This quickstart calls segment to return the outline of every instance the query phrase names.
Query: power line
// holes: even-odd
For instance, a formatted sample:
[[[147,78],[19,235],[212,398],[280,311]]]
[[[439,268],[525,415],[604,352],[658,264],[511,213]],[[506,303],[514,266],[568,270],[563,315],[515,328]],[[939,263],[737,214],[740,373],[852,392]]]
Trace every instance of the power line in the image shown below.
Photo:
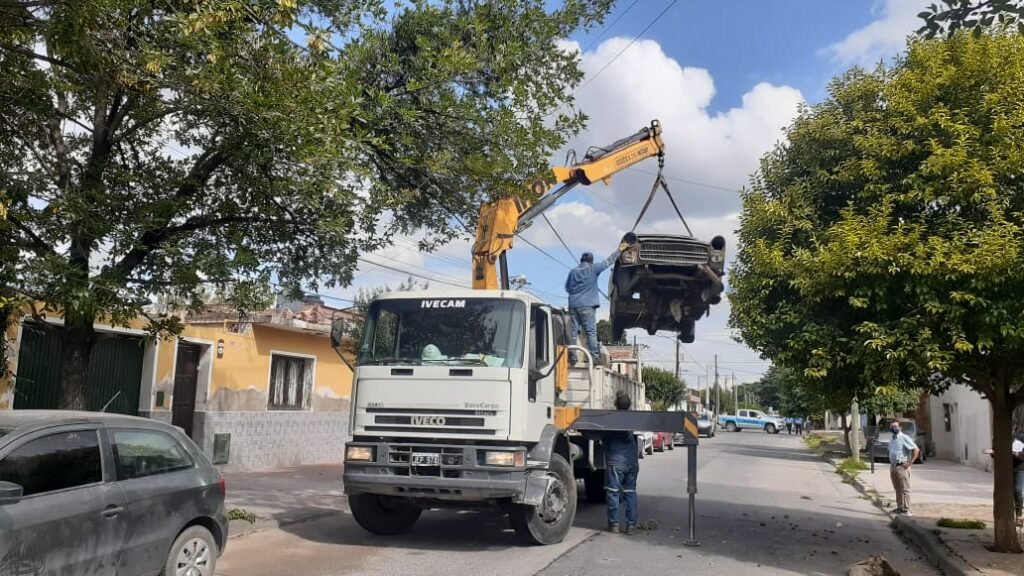
[[[614,56],[599,70],[579,87],[576,91],[577,93],[581,91],[609,67],[613,63],[627,50],[633,45],[656,23],[679,1],[677,0],[672,0],[672,2],[661,12],[635,37],[621,50]]]
[[[468,286],[447,281],[436,278],[430,277],[412,272],[369,260],[359,257],[359,261],[385,269],[390,270],[418,278],[439,283],[461,288],[468,288]]]
[[[739,191],[735,188],[731,188],[723,186],[695,181],[673,176],[664,176],[664,178],[688,184],[735,193]],[[641,169],[639,168],[631,167],[626,170],[657,176],[656,173]]]
[[[608,26],[604,27],[600,34],[583,49],[582,52],[587,52],[596,45],[605,34],[609,31],[634,7],[639,3],[639,0],[634,0],[634,2],[615,18]]]
[[[522,240],[527,244],[540,252],[546,256],[553,261],[557,263],[561,266],[567,269],[572,269],[571,267],[558,259],[546,251],[534,244],[523,236],[519,234],[515,235]]]
[[[564,240],[545,214],[540,213],[544,220],[569,254],[571,259],[575,259],[575,255]]]

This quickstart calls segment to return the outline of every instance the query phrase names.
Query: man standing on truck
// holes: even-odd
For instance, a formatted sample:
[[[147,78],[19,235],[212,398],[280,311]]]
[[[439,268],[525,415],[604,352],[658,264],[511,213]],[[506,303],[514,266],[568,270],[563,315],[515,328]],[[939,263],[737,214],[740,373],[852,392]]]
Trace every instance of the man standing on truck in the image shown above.
[[[574,336],[579,335],[581,328],[586,336],[587,346],[596,364],[600,362],[600,351],[596,331],[596,309],[600,306],[598,283],[599,274],[615,263],[621,252],[628,248],[628,244],[624,242],[619,245],[618,249],[605,259],[595,264],[593,254],[585,251],[581,257],[580,264],[570,272],[565,283],[565,288],[568,294],[568,306],[572,315]],[[569,364],[574,364],[578,361],[575,351],[569,351]]]
[[[608,532],[619,533],[619,504],[624,501],[626,520],[626,535],[634,535],[637,522],[637,494],[636,489],[639,466],[637,445],[633,432],[609,432],[603,439],[605,466],[605,487],[607,506]],[[631,406],[631,399],[624,391],[618,391],[614,403],[617,410],[629,410]]]

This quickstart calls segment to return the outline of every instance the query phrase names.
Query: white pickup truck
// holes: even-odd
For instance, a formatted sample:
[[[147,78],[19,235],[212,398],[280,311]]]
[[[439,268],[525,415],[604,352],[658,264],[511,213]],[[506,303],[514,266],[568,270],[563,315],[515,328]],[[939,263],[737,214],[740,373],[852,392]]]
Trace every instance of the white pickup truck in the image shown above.
[[[750,428],[763,429],[765,433],[777,434],[785,427],[784,419],[767,415],[758,410],[746,409],[739,409],[736,415],[730,415],[726,414],[720,415],[718,420],[720,426],[731,432],[736,432],[740,431],[744,428]]]

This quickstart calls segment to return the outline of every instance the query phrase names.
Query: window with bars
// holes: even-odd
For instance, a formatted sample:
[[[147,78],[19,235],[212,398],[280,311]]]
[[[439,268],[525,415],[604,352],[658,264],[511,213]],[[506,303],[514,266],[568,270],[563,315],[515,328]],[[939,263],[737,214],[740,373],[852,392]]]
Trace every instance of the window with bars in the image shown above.
[[[314,359],[310,358],[292,356],[272,353],[269,395],[268,400],[268,410],[304,410],[309,408],[313,377]]]

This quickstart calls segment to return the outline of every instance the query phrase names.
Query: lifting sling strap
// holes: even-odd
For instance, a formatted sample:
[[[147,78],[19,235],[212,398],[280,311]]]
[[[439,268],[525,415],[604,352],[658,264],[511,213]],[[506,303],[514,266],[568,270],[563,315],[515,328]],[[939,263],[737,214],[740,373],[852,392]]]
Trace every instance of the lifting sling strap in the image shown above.
[[[664,156],[660,154],[658,158],[659,166],[658,172],[650,193],[635,222],[631,230],[635,232],[635,230],[643,218],[657,193],[659,188],[663,189],[676,213],[686,229],[687,233],[691,236],[693,235],[686,221],[676,203],[669,189],[667,181],[663,175],[664,161]]]

